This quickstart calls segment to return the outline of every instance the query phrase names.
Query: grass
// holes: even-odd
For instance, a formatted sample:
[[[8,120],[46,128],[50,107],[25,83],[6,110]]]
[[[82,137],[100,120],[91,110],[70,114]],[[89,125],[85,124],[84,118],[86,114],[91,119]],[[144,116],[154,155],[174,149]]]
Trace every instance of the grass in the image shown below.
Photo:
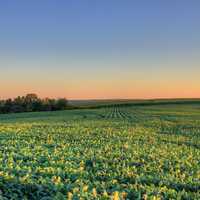
[[[136,106],[123,106],[105,107],[98,109],[86,109],[51,112],[13,114],[0,115],[0,194],[3,199],[88,199],[190,199],[200,199],[200,120],[200,104],[187,104]]]

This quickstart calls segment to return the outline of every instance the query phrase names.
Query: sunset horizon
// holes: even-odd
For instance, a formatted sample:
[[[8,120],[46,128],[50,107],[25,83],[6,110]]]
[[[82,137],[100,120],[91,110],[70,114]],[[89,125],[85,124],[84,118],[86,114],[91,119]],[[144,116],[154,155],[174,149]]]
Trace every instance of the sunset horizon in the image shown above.
[[[200,3],[196,1],[192,3],[180,1],[154,2],[138,2],[128,1],[124,2],[106,1],[83,2],[49,1],[40,1],[28,2],[23,0],[19,2],[2,2],[0,8],[0,23],[1,27],[0,48],[0,99],[11,98],[29,93],[35,93],[42,97],[65,97],[69,99],[128,99],[175,98],[200,98],[200,92],[200,62],[199,58],[200,46],[199,36],[200,32],[200,16],[199,9]]]

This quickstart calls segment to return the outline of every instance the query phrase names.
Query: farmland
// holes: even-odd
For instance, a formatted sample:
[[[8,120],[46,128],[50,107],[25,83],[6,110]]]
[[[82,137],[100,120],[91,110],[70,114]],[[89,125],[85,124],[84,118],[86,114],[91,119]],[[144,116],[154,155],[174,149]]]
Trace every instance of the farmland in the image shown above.
[[[168,105],[130,106],[119,105],[104,107],[97,109],[87,109],[47,112],[42,112],[0,115],[0,196],[4,199],[41,199],[45,200],[56,199],[146,199],[200,199],[200,104],[183,104],[179,105],[171,104]]]

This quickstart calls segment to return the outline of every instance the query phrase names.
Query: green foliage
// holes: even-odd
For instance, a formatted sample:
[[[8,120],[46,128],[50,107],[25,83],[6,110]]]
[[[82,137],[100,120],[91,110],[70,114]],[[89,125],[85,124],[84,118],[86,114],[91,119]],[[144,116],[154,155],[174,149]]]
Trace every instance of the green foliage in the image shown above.
[[[56,199],[60,200],[65,199],[144,199],[148,200],[169,199],[200,199],[200,165],[199,161],[200,155],[200,107],[187,105],[168,106],[134,107],[123,107],[117,106],[110,108],[49,112],[0,115],[0,196],[4,199]]]
[[[18,96],[17,98],[13,99],[9,99],[0,101],[0,113],[13,113],[28,112],[43,111],[47,111],[66,110],[64,109],[68,108],[68,101],[64,98],[56,99],[51,99],[47,98],[43,99],[38,98],[36,94],[28,94],[25,96],[21,96],[23,97]]]

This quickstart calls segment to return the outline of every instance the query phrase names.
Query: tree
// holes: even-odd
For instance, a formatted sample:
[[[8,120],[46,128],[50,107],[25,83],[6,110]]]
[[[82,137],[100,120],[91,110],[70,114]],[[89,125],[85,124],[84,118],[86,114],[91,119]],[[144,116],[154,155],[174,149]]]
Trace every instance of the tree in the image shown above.
[[[67,108],[68,107],[68,103],[67,99],[63,98],[57,99],[58,100],[46,98],[45,99],[41,99],[35,94],[27,94],[26,96],[22,96],[22,97],[19,96],[12,100],[13,99],[1,100],[0,103],[0,113],[10,113],[23,112],[42,111],[46,111],[63,110]]]
[[[26,108],[26,111],[34,111],[34,104],[38,104],[36,102],[40,101],[39,100],[38,96],[35,94],[27,94],[24,99],[24,103]]]
[[[12,99],[7,99],[5,102],[3,112],[6,113],[10,113],[12,111],[12,107],[13,103],[12,104]]]
[[[68,105],[68,101],[64,98],[61,98],[56,101],[56,106],[57,110],[62,110],[66,109]]]
[[[19,96],[13,100],[12,112],[24,112],[25,111],[24,102],[24,98]]]

